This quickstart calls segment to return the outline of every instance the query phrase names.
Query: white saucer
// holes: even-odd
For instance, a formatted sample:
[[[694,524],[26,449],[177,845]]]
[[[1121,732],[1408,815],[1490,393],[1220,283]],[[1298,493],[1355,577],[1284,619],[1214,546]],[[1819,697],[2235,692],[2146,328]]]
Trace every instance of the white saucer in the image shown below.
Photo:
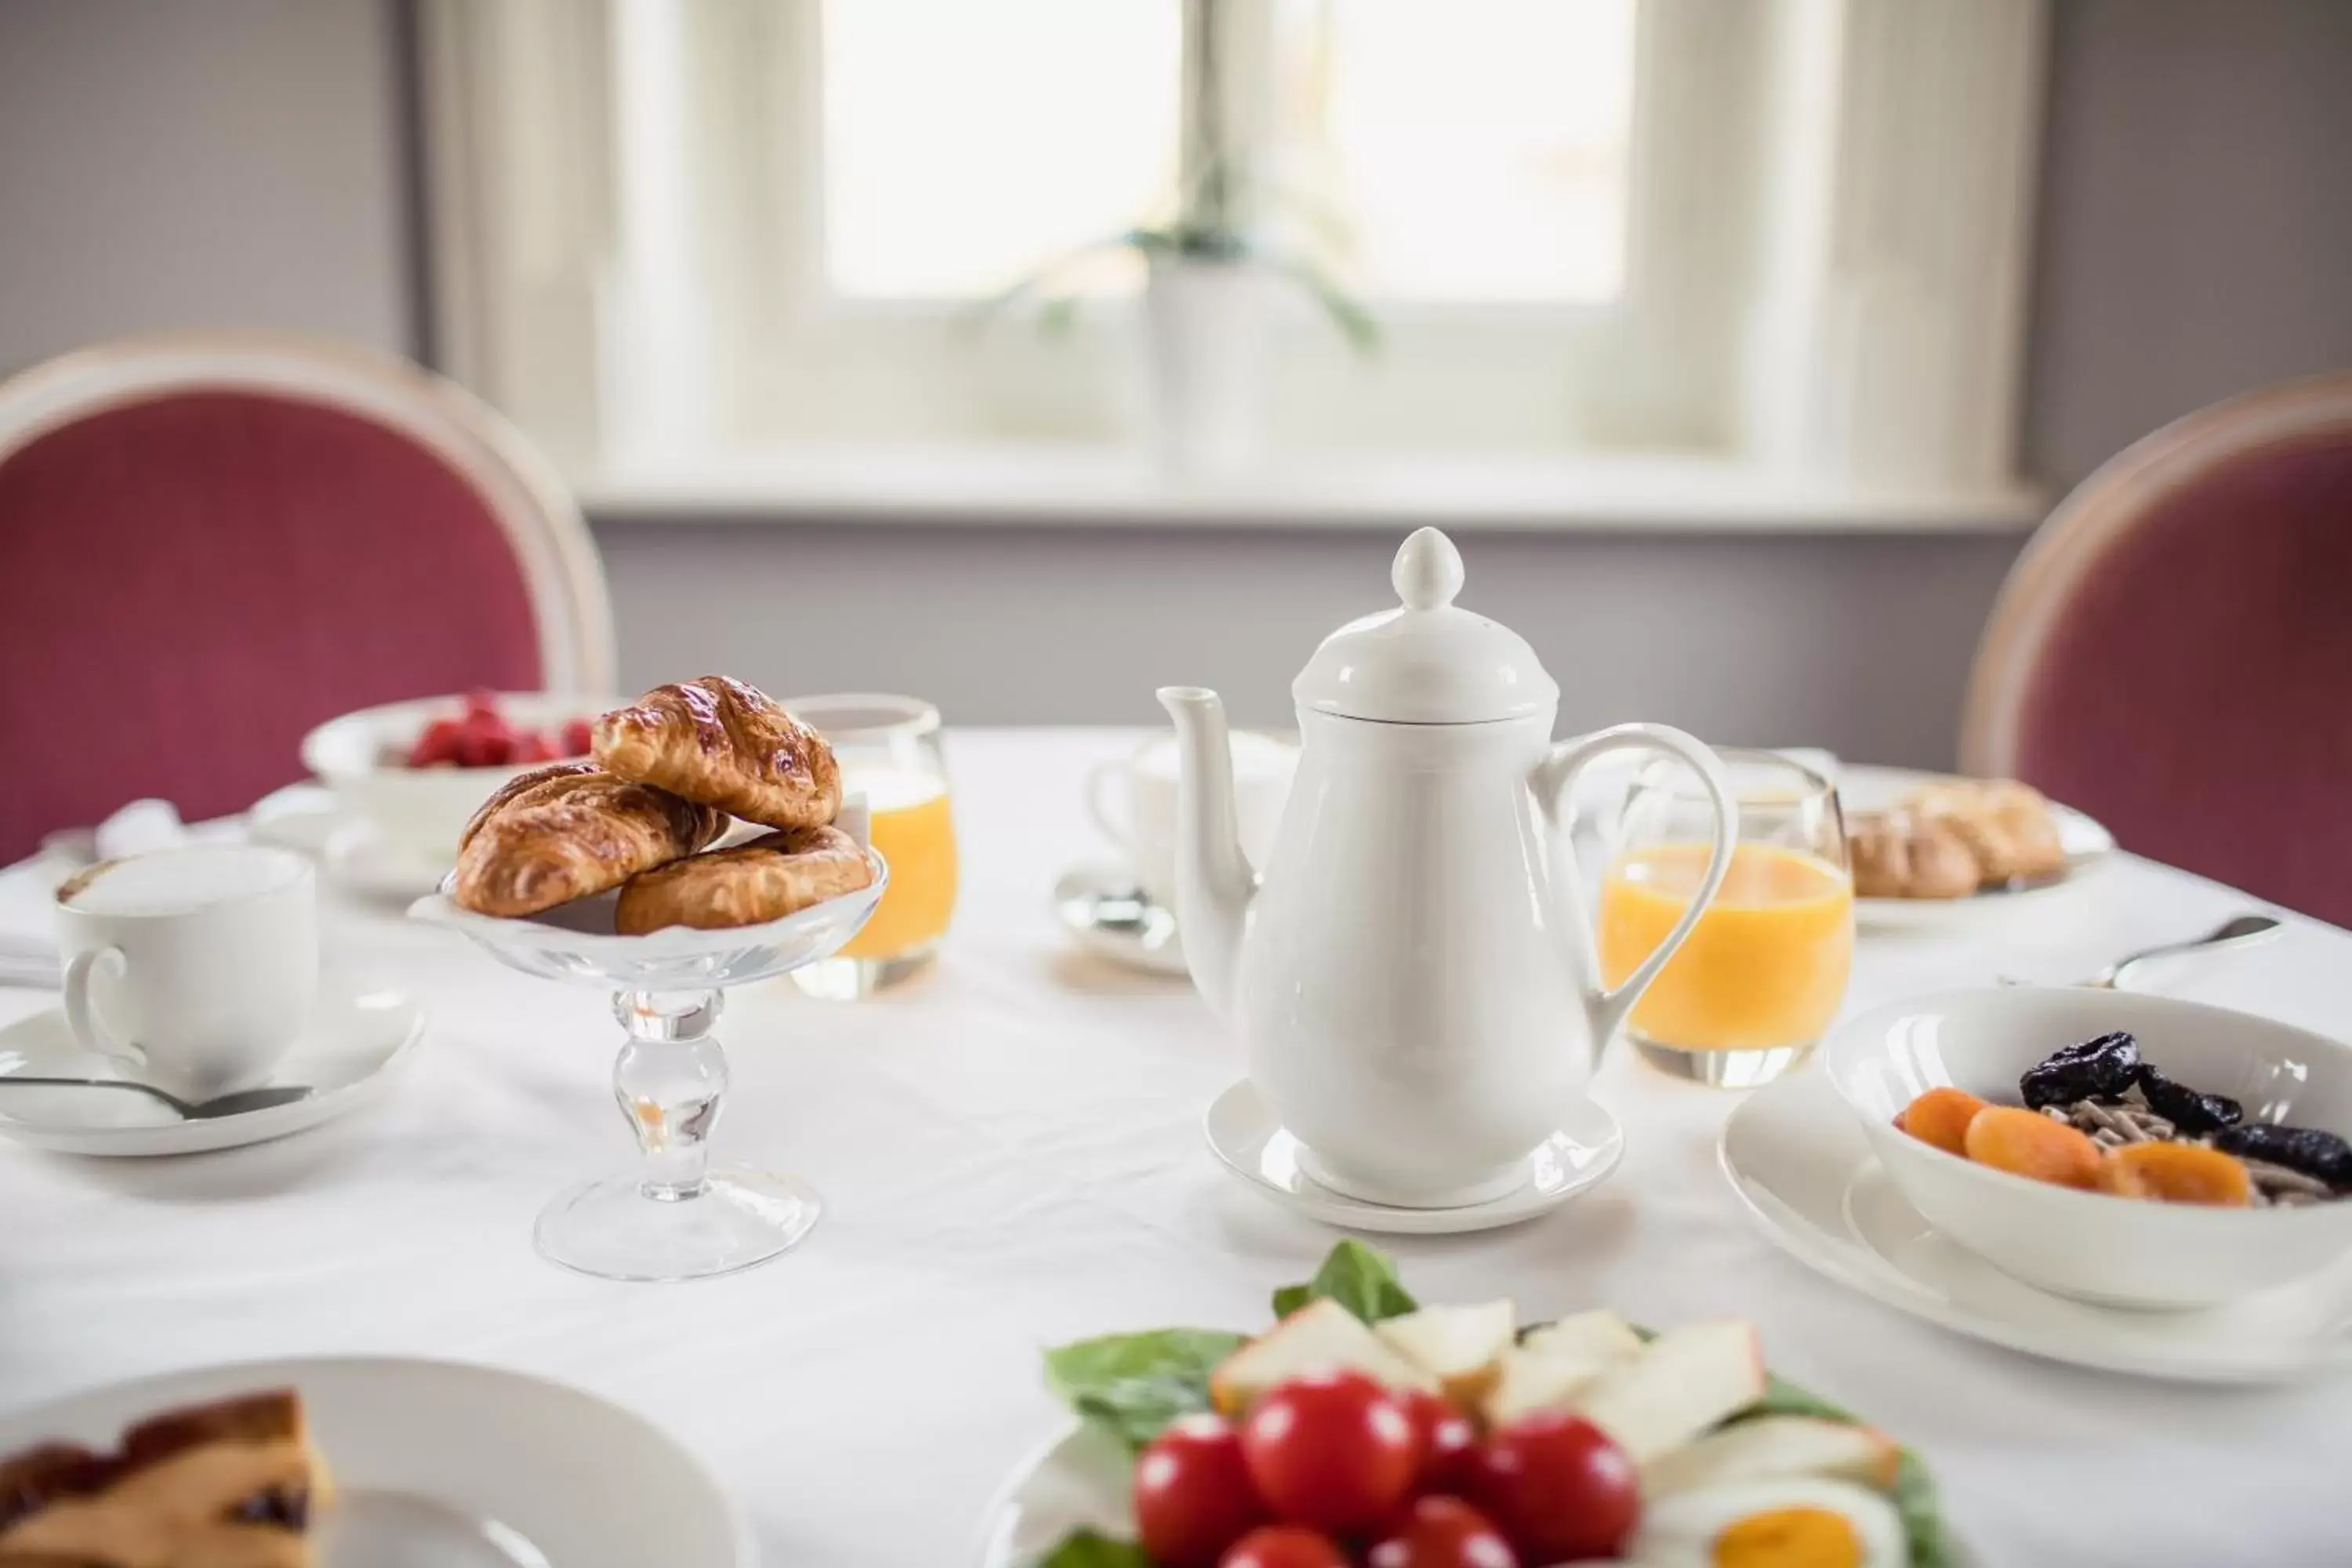
[[[434,892],[454,866],[453,858],[425,855],[389,838],[372,824],[353,820],[337,828],[327,839],[320,859],[331,881],[345,890],[369,898],[391,901],[410,900]]]
[[[1299,1170],[1300,1142],[1281,1128],[1253,1082],[1244,1079],[1224,1090],[1208,1109],[1202,1126],[1211,1149],[1226,1166],[1276,1201],[1320,1222],[1360,1231],[1405,1235],[1456,1234],[1499,1227],[1536,1218],[1602,1182],[1615,1166],[1624,1150],[1622,1131],[1608,1111],[1589,1100],[1577,1102],[1564,1126],[1526,1158],[1530,1179],[1502,1197],[1455,1208],[1417,1209],[1379,1205],[1342,1195],[1312,1181]]]
[[[112,1447],[125,1427],[161,1410],[244,1392],[289,1385],[300,1391],[311,1428],[332,1467],[340,1500],[320,1527],[321,1560],[344,1568],[515,1568],[519,1564],[560,1564],[563,1568],[751,1568],[757,1553],[744,1519],[716,1479],[689,1453],[643,1417],[585,1392],[514,1372],[435,1361],[356,1358],[263,1362],[200,1368],[89,1391],[0,1420],[0,1451],[16,1451],[47,1438]]]
[[[49,1151],[90,1155],[169,1155],[233,1148],[299,1132],[362,1108],[381,1096],[410,1058],[425,1024],[421,1007],[404,991],[323,974],[312,1017],[269,1081],[311,1086],[314,1094],[291,1103],[206,1121],[188,1121],[145,1095],[112,1089],[0,1086],[0,1137]],[[0,1080],[12,1074],[110,1079],[120,1076],[109,1060],[81,1048],[56,1007],[0,1026]]]
[[[339,805],[331,792],[316,784],[297,784],[263,797],[247,814],[247,833],[252,841],[296,850],[318,858],[329,880],[340,889],[366,898],[405,901],[432,893],[451,868],[453,858],[425,855],[393,840],[373,823]]]
[[[2352,1266],[2214,1309],[2170,1314],[2101,1308],[2050,1296],[2014,1279],[1929,1227],[1895,1190],[1826,1075],[1816,1065],[1754,1092],[1733,1110],[1721,1137],[1720,1163],[1734,1188],[1774,1242],[1822,1273],[1905,1312],[1991,1343],[2063,1362],[2164,1379],[2212,1383],[2273,1383],[2352,1368]]]
[[[1087,866],[1070,869],[1058,879],[1054,891],[1055,912],[1061,923],[1084,949],[1114,963],[1181,979],[1189,975],[1173,912],[1147,900],[1138,888],[1132,873],[1104,866]]]

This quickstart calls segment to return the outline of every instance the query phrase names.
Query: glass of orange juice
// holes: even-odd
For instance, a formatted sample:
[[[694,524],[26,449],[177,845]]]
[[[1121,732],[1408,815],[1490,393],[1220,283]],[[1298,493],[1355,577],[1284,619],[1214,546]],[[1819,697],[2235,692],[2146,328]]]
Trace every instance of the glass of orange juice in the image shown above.
[[[1802,1060],[1832,1021],[1847,988],[1854,942],[1851,870],[1840,802],[1832,782],[1810,767],[1771,752],[1717,748],[1737,794],[1740,830],[1726,880],[1680,950],[1659,973],[1629,1016],[1627,1036],[1644,1058],[1677,1075],[1728,1088],[1769,1082]],[[1646,767],[1630,784],[1599,903],[1597,942],[1605,984],[1617,985],[1664,940],[1683,914],[1709,865],[1713,818],[1696,776],[1676,763]]]
[[[929,969],[950,921],[958,892],[958,857],[937,708],[909,696],[841,694],[787,700],[784,708],[827,736],[841,764],[845,794],[864,795],[869,815],[871,841],[890,867],[889,887],[866,926],[834,956],[790,972],[793,982],[809,994],[835,999],[864,999],[911,979]]]

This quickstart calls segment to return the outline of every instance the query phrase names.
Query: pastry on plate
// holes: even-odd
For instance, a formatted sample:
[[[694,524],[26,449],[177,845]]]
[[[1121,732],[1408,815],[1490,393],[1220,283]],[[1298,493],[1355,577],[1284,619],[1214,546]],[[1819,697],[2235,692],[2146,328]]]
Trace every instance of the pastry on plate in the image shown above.
[[[731,678],[713,676],[657,688],[631,705],[602,715],[593,726],[593,753],[598,764],[617,777],[656,786],[769,827],[790,828],[830,825],[841,808],[842,784],[838,763],[827,741],[757,689]]]
[[[451,895],[458,906],[494,916],[526,916],[618,886],[631,877],[695,853],[714,841],[728,826],[725,813],[646,784],[625,782],[589,765],[566,762],[543,768],[510,782],[487,803],[462,837]]]
[[[314,1518],[332,1500],[332,1483],[323,1458],[311,1443],[299,1394],[290,1389],[233,1397],[158,1415],[127,1431],[118,1451],[109,1454],[53,1441],[0,1460],[0,1564],[7,1568],[311,1568],[310,1530]]]
[[[1923,820],[1949,828],[1963,839],[1978,865],[1983,884],[2054,876],[2065,869],[2067,857],[2048,800],[2030,786],[2012,780],[1957,779],[1923,785],[1906,795],[1899,805]]]
[[[1965,897],[1977,891],[1983,879],[1978,861],[1962,837],[1950,826],[1900,810],[1856,815],[1849,824],[1849,844],[1855,895],[1865,898],[1939,900]]]
[[[848,835],[827,825],[774,832],[736,847],[695,856],[634,877],[624,889],[615,910],[615,931],[622,934],[643,934],[673,926],[719,929],[765,923],[870,886],[875,877],[870,860]]]

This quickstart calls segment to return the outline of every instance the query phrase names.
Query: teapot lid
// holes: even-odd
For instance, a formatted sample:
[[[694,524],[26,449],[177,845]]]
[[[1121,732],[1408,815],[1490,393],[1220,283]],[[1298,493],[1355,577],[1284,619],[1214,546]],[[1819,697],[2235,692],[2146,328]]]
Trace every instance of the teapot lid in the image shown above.
[[[1526,641],[1507,626],[1453,604],[1465,579],[1460,552],[1443,531],[1426,526],[1407,538],[1396,555],[1391,577],[1402,605],[1343,625],[1324,640],[1294,682],[1293,693],[1299,709],[1352,718],[1406,723],[1475,723],[1548,712],[1557,704],[1558,689]]]

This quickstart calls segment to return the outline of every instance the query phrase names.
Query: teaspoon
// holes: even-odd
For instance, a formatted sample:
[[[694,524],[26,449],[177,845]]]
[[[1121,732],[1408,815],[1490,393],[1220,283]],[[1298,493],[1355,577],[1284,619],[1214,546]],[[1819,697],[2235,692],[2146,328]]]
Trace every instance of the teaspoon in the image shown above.
[[[95,1079],[24,1075],[0,1075],[0,1087],[18,1086],[66,1087],[128,1090],[144,1094],[169,1106],[187,1121],[213,1120],[289,1104],[310,1097],[313,1091],[310,1086],[276,1086],[243,1090],[199,1101],[188,1101],[148,1084],[122,1079]]]

